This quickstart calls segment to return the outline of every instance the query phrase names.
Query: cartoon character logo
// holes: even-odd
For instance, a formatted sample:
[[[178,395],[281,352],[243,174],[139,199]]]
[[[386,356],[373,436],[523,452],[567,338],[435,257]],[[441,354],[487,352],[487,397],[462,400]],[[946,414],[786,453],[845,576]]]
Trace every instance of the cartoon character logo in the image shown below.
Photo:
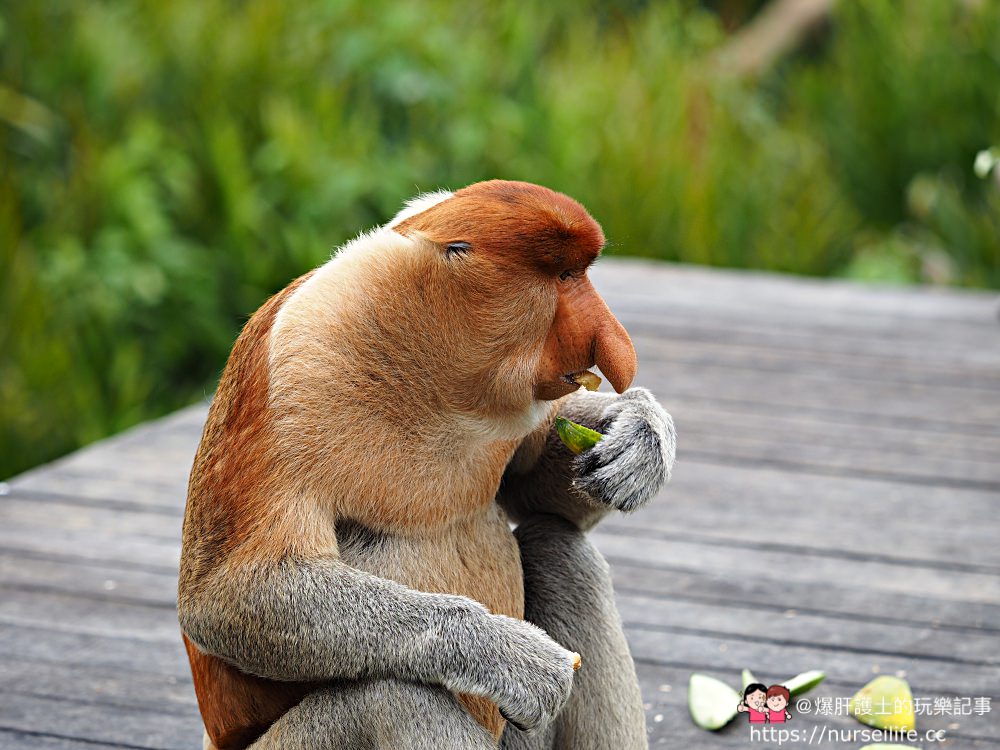
[[[789,690],[783,685],[777,684],[767,687],[761,683],[750,683],[744,690],[742,699],[737,708],[738,711],[748,713],[749,724],[783,723],[792,718],[791,714],[786,710],[790,700]]]
[[[786,710],[790,700],[790,692],[784,685],[776,684],[768,688],[766,695],[767,696],[766,703],[768,710],[768,723],[782,723],[792,718],[791,714]]]
[[[749,716],[749,723],[754,724],[762,724],[766,722],[767,718],[766,705],[768,692],[768,688],[762,683],[750,683],[744,690],[742,699],[736,710],[740,712],[746,712]]]

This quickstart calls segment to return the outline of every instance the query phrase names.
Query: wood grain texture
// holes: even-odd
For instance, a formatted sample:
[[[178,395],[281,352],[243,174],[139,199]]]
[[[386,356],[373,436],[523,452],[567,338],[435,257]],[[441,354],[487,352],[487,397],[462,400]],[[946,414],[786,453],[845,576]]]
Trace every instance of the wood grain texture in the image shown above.
[[[996,294],[867,288],[852,284],[604,259],[592,271],[595,285],[634,337],[640,365],[636,383],[652,389],[676,419],[680,447],[673,483],[638,515],[610,517],[592,536],[612,565],[621,610],[643,689],[651,747],[747,747],[747,726],[738,720],[718,734],[697,729],[686,714],[686,683],[692,671],[703,671],[735,685],[744,666],[770,683],[809,668],[824,668],[830,675],[815,696],[846,697],[877,673],[905,673],[918,697],[1000,696],[1000,516],[1000,326]],[[207,410],[207,401],[127,432],[9,481],[0,494],[0,749],[200,748],[201,729],[175,615],[176,565],[187,476]],[[990,715],[918,717],[918,729],[947,729],[947,747],[1000,748],[999,703]],[[795,727],[861,728],[851,718],[798,715]],[[825,743],[825,747],[856,748],[863,742]]]

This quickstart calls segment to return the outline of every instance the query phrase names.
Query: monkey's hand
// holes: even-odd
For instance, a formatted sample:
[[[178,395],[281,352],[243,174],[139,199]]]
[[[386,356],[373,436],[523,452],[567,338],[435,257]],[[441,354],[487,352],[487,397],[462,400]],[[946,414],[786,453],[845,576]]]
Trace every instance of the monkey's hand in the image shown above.
[[[580,390],[555,403],[553,412],[602,433],[604,437],[595,445],[576,457],[562,441],[549,420],[543,423],[520,444],[506,471],[496,500],[512,519],[519,523],[538,513],[559,515],[586,532],[613,510],[633,511],[647,503],[669,478],[674,461],[676,438],[672,420],[646,388],[632,388],[621,394]]]
[[[485,696],[495,703],[506,720],[521,730],[530,731],[545,725],[557,715],[568,699],[573,679],[575,654],[559,645],[541,629],[525,621],[500,615],[490,615],[484,625],[483,621],[470,622],[466,633],[457,633],[453,629],[451,641],[456,647],[446,671],[449,675],[443,683],[449,690]]]
[[[648,503],[669,479],[675,458],[676,436],[672,419],[646,388],[629,388],[605,406],[595,427],[605,436],[594,446],[575,458],[573,485],[596,501],[624,512],[633,512]]]

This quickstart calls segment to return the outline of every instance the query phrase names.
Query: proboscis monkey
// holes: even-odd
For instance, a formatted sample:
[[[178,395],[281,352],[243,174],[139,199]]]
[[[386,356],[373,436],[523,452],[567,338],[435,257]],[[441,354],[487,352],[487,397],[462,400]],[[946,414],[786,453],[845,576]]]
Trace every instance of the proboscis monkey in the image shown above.
[[[527,183],[492,181],[414,199],[393,221],[346,244],[331,260],[268,300],[249,321],[233,348],[209,413],[190,479],[179,586],[179,615],[206,731],[206,748],[337,748],[635,748],[647,746],[641,697],[615,605],[606,563],[583,533],[611,510],[632,511],[646,503],[669,477],[676,444],[671,419],[645,389],[629,389],[637,364],[631,340],[590,283],[586,271],[605,244],[602,230],[581,205],[564,195]],[[576,458],[550,428],[557,412],[606,434],[602,441]],[[596,364],[618,394],[586,392],[573,379]],[[584,664],[574,678],[575,653]]]

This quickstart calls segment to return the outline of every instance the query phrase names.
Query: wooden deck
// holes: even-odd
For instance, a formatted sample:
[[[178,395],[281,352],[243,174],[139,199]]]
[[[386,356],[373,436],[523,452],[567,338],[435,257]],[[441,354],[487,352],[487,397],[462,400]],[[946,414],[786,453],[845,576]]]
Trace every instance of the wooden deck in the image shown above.
[[[693,726],[686,710],[686,683],[692,671],[704,671],[738,686],[740,669],[747,666],[769,685],[809,668],[825,669],[830,677],[810,697],[847,697],[876,674],[905,674],[918,698],[989,698],[994,704],[986,715],[918,715],[918,730],[946,729],[947,743],[914,742],[920,747],[997,748],[1000,743],[1000,329],[996,295],[949,292],[874,290],[846,284],[608,260],[594,269],[595,282],[634,337],[641,361],[637,383],[651,387],[677,420],[680,455],[672,484],[650,507],[633,517],[611,517],[593,536],[613,565],[619,602],[642,682],[653,746],[693,748],[746,747],[749,742],[745,716],[714,735]],[[0,748],[200,748],[201,727],[175,619],[175,578],[186,478],[207,406],[199,405],[99,444],[0,486]],[[862,729],[847,716],[806,716],[794,708],[790,728]],[[813,745],[859,749],[865,741],[817,741]]]

